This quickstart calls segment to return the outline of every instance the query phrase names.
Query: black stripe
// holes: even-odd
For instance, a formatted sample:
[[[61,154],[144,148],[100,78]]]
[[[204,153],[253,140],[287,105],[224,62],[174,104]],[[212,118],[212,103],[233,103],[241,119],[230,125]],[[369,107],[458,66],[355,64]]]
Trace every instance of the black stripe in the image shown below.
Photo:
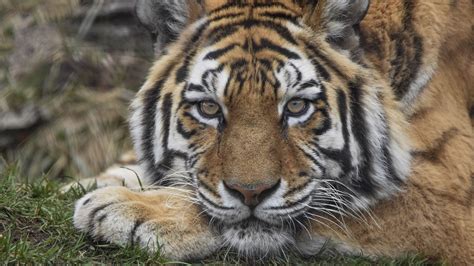
[[[367,137],[368,133],[367,125],[365,119],[366,115],[362,100],[364,91],[362,91],[360,81],[349,82],[348,86],[350,91],[351,97],[352,132],[360,148],[360,159],[359,172],[357,176],[355,176],[355,180],[351,180],[355,189],[360,193],[372,195],[375,192],[376,186],[372,179],[373,167],[373,161],[372,154],[369,147],[370,145],[369,141]]]
[[[351,163],[352,159],[349,146],[349,142],[350,142],[348,129],[347,118],[347,102],[346,95],[344,91],[338,88],[337,93],[337,100],[342,129],[343,138],[344,142],[343,148],[340,150],[329,149],[323,148],[318,145],[318,149],[325,155],[330,159],[335,161],[339,163],[344,174],[350,173],[351,167]]]
[[[277,206],[265,208],[265,209],[278,210],[286,209],[291,208],[295,206],[300,205],[304,203],[311,197],[311,193],[309,193],[309,194],[303,197],[303,198],[296,202],[294,202],[288,205],[281,206]],[[298,212],[304,210],[304,207],[297,209],[287,213],[284,214],[286,215],[290,215]],[[285,196],[286,198],[286,195]]]
[[[171,65],[165,71],[163,76],[164,78],[158,81],[152,88],[145,92],[144,96],[143,105],[142,119],[141,124],[143,126],[142,139],[142,144],[143,158],[139,158],[147,163],[151,166],[153,165],[155,160],[155,156],[153,152],[153,143],[155,131],[156,126],[155,123],[160,121],[155,121],[155,119],[157,108],[157,104],[160,99],[160,93],[165,82],[168,76],[171,71],[172,66]],[[148,169],[149,172],[153,169]]]
[[[216,77],[218,73],[222,72],[224,65],[222,64],[220,64],[217,68],[213,69],[207,69],[202,75],[201,79],[201,83],[210,93],[211,91],[215,93],[217,89],[216,86],[215,81],[216,83]],[[207,82],[210,81],[211,81],[211,83]]]
[[[344,146],[343,150],[346,155],[342,157],[344,158],[343,168],[345,172],[348,172],[350,167],[351,167],[351,159],[352,161],[350,150],[350,142],[348,125],[347,120],[348,113],[346,93],[343,90],[339,89],[337,91],[337,100],[339,111],[342,128],[342,132],[344,141]]]
[[[196,55],[197,51],[198,50],[194,49],[192,51],[187,54],[182,62],[182,63],[181,67],[177,69],[176,74],[176,81],[175,79],[176,84],[186,81],[188,74],[189,63],[194,56]]]
[[[162,161],[154,165],[151,175],[153,179],[152,184],[164,186],[173,186],[174,184],[172,180],[166,179],[162,179],[171,169],[176,158],[186,161],[188,156],[187,154],[176,150],[169,149],[164,152]]]
[[[219,74],[223,71],[224,67],[223,63],[222,65],[221,63],[217,68],[212,70],[213,76],[212,84],[213,92],[216,93],[217,91],[217,86],[216,81],[217,83],[217,78],[216,78],[218,74]]]
[[[397,33],[391,34],[390,39],[395,42],[395,56],[390,63],[391,63],[393,70],[393,75],[391,85],[398,99],[401,99],[408,91],[413,81],[416,77],[418,73],[422,63],[423,47],[423,43],[422,39],[416,31],[413,24],[413,11],[416,3],[412,0],[405,0],[403,4],[405,13],[402,20],[402,29]],[[405,49],[406,45],[410,47],[410,49]],[[414,49],[414,53],[410,52]]]
[[[133,226],[131,231],[130,234],[130,240],[132,247],[135,243],[135,237],[137,229],[144,223],[144,220],[140,219],[139,219],[135,221],[134,226]]]
[[[214,207],[214,208],[224,210],[231,210],[235,208],[230,207],[226,207],[218,205],[217,204],[213,202],[209,199],[203,194],[200,191],[199,194],[202,198],[203,199],[208,203]]]
[[[271,19],[278,19],[290,21],[295,24],[298,25],[299,25],[299,17],[295,16],[294,14],[289,12],[275,11],[264,11],[266,12],[258,13],[259,16],[263,16],[268,18]]]
[[[383,158],[384,164],[386,168],[387,172],[387,179],[393,182],[397,186],[403,185],[403,180],[398,174],[393,165],[392,155],[390,151],[391,137],[389,123],[388,125],[385,112],[382,112],[380,119],[380,124],[384,126],[384,130],[383,134],[384,134],[382,146]],[[381,89],[380,87],[377,96],[378,99],[382,104],[383,100],[383,95],[380,93]]]
[[[389,180],[393,182],[395,185],[399,186],[403,184],[403,180],[401,178],[397,173],[395,170],[393,163],[392,156],[389,149],[389,140],[388,137],[384,144],[383,151],[383,155],[385,159],[386,165],[388,172],[388,176]]]
[[[228,78],[224,87],[224,97],[228,97],[229,88],[231,83],[232,78],[234,74],[234,68],[231,68],[229,77]]]
[[[265,49],[271,50],[281,54],[288,58],[289,59],[300,59],[300,56],[293,52],[279,45],[277,45],[265,38],[261,38],[261,42],[260,45],[253,44],[254,49],[254,51],[259,51]]]
[[[89,219],[88,226],[89,232],[95,231],[94,230],[94,221],[95,217],[99,211],[100,211],[114,204],[116,204],[116,202],[111,202],[113,203],[109,203],[101,205],[93,209],[89,214],[88,219]]]
[[[190,84],[187,88],[187,89],[185,90],[190,91],[205,92],[205,90],[203,86],[196,84]]]
[[[208,89],[208,91],[210,91],[209,88],[211,87],[210,84],[209,85],[207,78],[208,80],[209,74],[210,76],[212,72],[213,74],[213,70],[211,69],[207,69],[203,74],[201,77],[201,85],[202,83],[204,87]]]
[[[169,169],[172,164],[176,153],[168,150],[168,141],[170,125],[172,101],[170,92],[163,97],[161,112],[161,121],[155,121],[155,118],[157,110],[157,103],[160,100],[159,95],[161,92],[162,87],[166,79],[158,81],[154,88],[145,93],[143,116],[142,123],[144,127],[142,141],[143,141],[142,148],[144,152],[144,158],[141,159],[146,162],[148,174],[153,177],[154,182],[159,182]],[[162,123],[163,136],[161,144],[163,151],[163,159],[161,162],[155,163],[155,155],[153,151],[156,125],[155,123]],[[171,69],[174,65],[170,64],[170,65],[163,75],[163,77],[168,77]]]
[[[294,70],[296,73],[297,74],[296,81],[293,85],[294,86],[296,86],[301,83],[302,79],[302,74],[300,70],[292,63],[290,63],[290,65]]]
[[[204,153],[204,151],[200,151],[202,152],[197,152],[192,155],[188,158],[188,162],[189,168],[193,168],[200,158],[198,157]]]
[[[246,76],[242,75],[245,73],[246,69],[240,69],[241,64],[244,67],[247,62],[244,60],[238,60],[239,64],[235,68],[233,63],[233,65],[231,65],[231,75],[228,80],[232,79],[233,83],[231,87],[229,82],[228,86],[225,89],[224,94],[226,97],[229,96],[229,101],[232,102],[234,97],[235,96],[240,94],[243,89],[246,80]],[[232,91],[231,89],[232,86]],[[236,88],[238,89],[233,89]]]
[[[328,59],[326,56],[321,53],[317,47],[308,41],[304,41],[306,47],[308,51],[312,52],[311,56],[317,57],[322,63],[328,67],[333,71],[342,79],[347,81],[349,80],[348,76],[344,73],[334,64],[332,60]],[[313,61],[316,58],[312,58]]]
[[[325,167],[322,166],[320,162],[319,162],[310,154],[305,151],[302,148],[298,147],[305,156],[306,157],[315,165],[316,165],[323,174],[324,177],[326,171]]]
[[[208,184],[204,182],[199,180],[201,178],[198,178],[199,186],[205,189],[216,197],[218,198],[220,197],[218,192],[213,188],[208,185]],[[203,172],[204,172],[208,173],[205,171],[203,171],[201,169],[200,174],[203,175]]]
[[[207,124],[203,123],[199,120],[195,118],[192,114],[186,111],[182,114],[186,117],[199,124],[199,125],[206,126],[207,126]]]
[[[321,112],[324,118],[323,124],[319,124],[317,128],[312,129],[313,133],[316,135],[321,135],[331,128],[331,118],[327,109],[328,108],[323,108],[325,109],[317,109],[317,111]],[[321,92],[319,96],[315,101],[324,101],[326,107],[327,105],[326,87],[322,84],[320,85],[321,91]]]
[[[452,127],[442,133],[437,139],[431,141],[431,145],[423,150],[413,150],[412,153],[413,156],[422,158],[431,162],[438,163],[442,160],[440,156],[444,154],[442,153],[445,149],[449,141],[450,141],[459,134],[459,128]]]
[[[312,79],[312,80],[307,81],[301,84],[300,85],[297,91],[302,91],[308,88],[314,87],[318,87],[319,85],[316,80]]]
[[[271,21],[265,21],[253,19],[244,19],[237,21],[232,21],[231,23],[224,25],[220,25],[214,28],[210,29],[207,35],[211,40],[213,35],[218,35],[222,30],[231,29],[234,27],[242,27],[245,29],[253,27],[260,27],[266,29],[264,30],[272,31],[276,32],[281,38],[290,43],[294,45],[299,45],[291,33],[288,28],[278,23]],[[214,39],[213,43],[217,42]],[[225,37],[224,35],[220,38]]]
[[[236,13],[228,13],[220,15],[210,16],[208,16],[209,22],[216,23],[220,21],[221,20],[230,19],[234,19],[245,15],[245,13],[240,11]]]
[[[321,75],[322,79],[328,82],[331,80],[331,77],[328,71],[318,62],[314,59],[311,60],[313,66],[314,66],[317,72]]]
[[[257,60],[259,61],[258,62],[260,66],[261,66],[268,71],[272,71],[273,69],[273,65],[271,60],[269,59],[261,58]]]
[[[177,125],[177,132],[181,135],[186,139],[189,139],[196,134],[196,130],[187,131],[184,127],[181,121],[178,118]]]
[[[163,100],[162,107],[162,129],[163,130],[162,145],[163,150],[166,151],[168,150],[168,142],[170,127],[171,119],[172,99],[172,93],[168,93],[164,96]]]
[[[101,215],[101,216],[97,218],[97,223],[100,224],[106,219],[108,215],[106,214],[105,214]]]
[[[197,43],[202,36],[203,32],[206,30],[209,25],[208,21],[205,22],[207,23],[203,23],[193,34],[190,39],[186,44],[183,50],[183,51],[187,53],[184,59],[181,67],[177,70],[176,75],[176,83],[178,84],[185,81],[187,77],[188,73],[188,69],[189,63],[191,60],[196,54],[199,46]]]
[[[235,61],[230,65],[230,69],[233,70],[239,69],[247,66],[250,63],[246,60],[244,59],[240,59]]]
[[[309,181],[297,186],[290,189],[286,191],[286,192],[283,196],[283,198],[287,198],[289,196],[293,193],[297,191],[298,192],[308,186],[311,182],[311,180],[309,180]]]
[[[260,21],[259,23],[255,23],[260,27],[264,27],[266,29],[276,31],[279,35],[281,37],[286,41],[294,45],[298,45],[297,41],[295,39],[292,34],[288,29],[287,27],[277,24],[278,23],[266,22]]]
[[[196,47],[196,41],[197,43],[199,39],[202,38],[203,32],[209,27],[210,23],[211,22],[207,21],[206,22],[199,26],[199,28],[194,32],[189,41],[189,42],[186,43],[184,51],[189,51],[192,49],[190,48]]]
[[[225,54],[236,47],[237,47],[237,44],[232,44],[227,46],[208,53],[204,58],[206,60],[213,60],[217,59]]]
[[[200,147],[196,144],[198,143],[189,143],[188,148],[189,149],[193,151],[195,151]]]
[[[331,128],[331,119],[327,110],[328,109],[323,109],[321,110],[316,110],[320,112],[321,112],[324,118],[322,124],[318,124],[318,127],[312,129],[312,132],[316,135],[321,135],[323,134]]]
[[[260,8],[279,8],[290,11],[290,12],[295,13],[297,12],[293,10],[287,6],[282,3],[274,2],[263,2],[251,3],[251,4],[240,1],[233,0],[224,5],[221,6],[209,12],[209,16],[231,8],[236,8],[251,7],[255,9]]]
[[[239,30],[239,27],[235,25],[227,25],[216,28],[216,30],[211,30],[211,32],[207,35],[208,37],[207,43],[210,47],[211,46],[217,43],[223,39],[230,36],[235,33]]]

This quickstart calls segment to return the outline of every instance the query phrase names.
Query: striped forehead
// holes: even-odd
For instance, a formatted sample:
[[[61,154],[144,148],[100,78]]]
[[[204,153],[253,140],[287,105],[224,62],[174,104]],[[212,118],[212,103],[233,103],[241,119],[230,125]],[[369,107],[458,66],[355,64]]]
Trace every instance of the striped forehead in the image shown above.
[[[271,93],[272,98],[282,99],[306,93],[318,93],[319,78],[311,61],[301,48],[301,42],[297,38],[305,31],[300,22],[300,18],[295,12],[291,5],[273,2],[234,5],[212,12],[202,23],[204,31],[198,31],[196,36],[202,36],[200,47],[189,62],[185,91],[185,97],[192,100],[207,98],[226,103],[226,92],[240,91],[242,86],[241,79],[245,79],[244,86],[247,93],[262,91],[261,87],[268,87],[263,89],[266,97]],[[273,81],[262,85],[259,79],[258,74],[264,75]],[[238,78],[240,82],[233,82]],[[305,84],[302,89],[300,84]],[[312,84],[316,86],[307,85]]]
[[[227,90],[238,90],[236,83],[230,81],[241,78],[236,73],[238,68],[240,74],[244,73],[247,77],[243,84],[247,89],[245,93],[242,92],[242,97],[249,93],[265,96],[269,94],[274,98],[283,101],[296,97],[307,98],[316,98],[321,91],[321,84],[320,79],[310,58],[296,46],[276,47],[270,45],[265,48],[272,52],[263,57],[257,57],[234,44],[222,48],[210,47],[203,50],[197,55],[193,65],[190,69],[190,73],[185,93],[185,97],[190,100],[212,99],[222,103],[226,103]],[[256,83],[261,82],[253,76],[257,71],[264,71],[265,77],[272,81],[266,82],[264,94]],[[234,50],[232,60],[214,56],[218,53],[221,54],[224,48],[228,54]],[[267,56],[274,55],[274,58]],[[286,60],[281,60],[283,56]]]

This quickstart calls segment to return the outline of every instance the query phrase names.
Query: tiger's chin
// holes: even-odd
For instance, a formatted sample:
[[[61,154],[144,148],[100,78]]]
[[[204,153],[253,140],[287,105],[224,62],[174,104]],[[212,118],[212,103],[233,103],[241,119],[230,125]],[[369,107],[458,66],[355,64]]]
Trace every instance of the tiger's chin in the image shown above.
[[[241,256],[248,258],[258,259],[280,255],[283,251],[295,244],[294,235],[289,227],[273,225],[256,218],[252,217],[237,223],[231,224],[224,224],[222,228],[222,235],[226,244],[236,251]]]

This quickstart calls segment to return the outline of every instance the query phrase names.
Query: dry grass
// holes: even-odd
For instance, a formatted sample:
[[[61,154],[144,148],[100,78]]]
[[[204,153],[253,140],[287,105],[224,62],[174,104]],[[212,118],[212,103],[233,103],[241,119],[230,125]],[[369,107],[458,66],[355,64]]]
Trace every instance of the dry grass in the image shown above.
[[[82,177],[96,174],[115,161],[120,154],[131,148],[126,121],[129,102],[140,85],[146,74],[151,55],[151,45],[148,53],[144,53],[141,46],[134,47],[134,43],[149,42],[147,38],[133,42],[128,36],[118,37],[124,43],[131,43],[128,47],[117,46],[117,42],[109,42],[97,37],[99,31],[115,23],[111,17],[98,18],[90,26],[88,14],[91,5],[81,5],[79,0],[0,0],[0,97],[0,112],[16,112],[27,107],[40,114],[41,120],[37,126],[18,131],[0,133],[15,138],[15,142],[6,147],[0,147],[0,152],[8,163],[20,162],[22,174],[26,176],[39,176],[46,172],[50,178],[63,178],[67,176]],[[138,29],[132,26],[128,31]],[[140,37],[147,37],[142,32]],[[133,19],[131,14],[125,15]]]

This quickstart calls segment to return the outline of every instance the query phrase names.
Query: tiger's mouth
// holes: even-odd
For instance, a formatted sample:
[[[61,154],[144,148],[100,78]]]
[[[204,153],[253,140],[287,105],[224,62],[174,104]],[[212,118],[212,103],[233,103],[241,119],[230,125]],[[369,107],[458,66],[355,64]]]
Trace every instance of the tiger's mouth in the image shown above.
[[[294,224],[294,220],[305,215],[311,208],[312,194],[316,185],[315,181],[309,183],[300,191],[296,194],[289,191],[286,181],[282,181],[273,191],[257,204],[248,204],[243,197],[237,197],[235,192],[227,189],[222,185],[218,186],[219,198],[208,192],[204,186],[198,187],[198,191],[197,196],[204,211],[215,221],[219,221],[219,224],[230,226],[241,225],[245,227],[249,227],[257,225],[266,225],[263,227],[280,228],[287,228],[289,223]]]
[[[280,223],[270,223],[251,215],[251,216],[242,220],[230,223],[223,221],[213,224],[222,230],[223,232],[230,229],[238,231],[241,236],[245,235],[247,231],[248,232],[257,232],[266,234],[270,234],[276,231],[290,231],[290,227],[288,225],[288,221],[283,221]]]
[[[256,227],[269,228],[274,228],[283,227],[283,225],[280,226],[266,222],[265,221],[258,218],[253,215],[251,215],[251,216],[241,221],[229,224],[229,226],[238,226],[242,229],[244,230],[250,228]]]

